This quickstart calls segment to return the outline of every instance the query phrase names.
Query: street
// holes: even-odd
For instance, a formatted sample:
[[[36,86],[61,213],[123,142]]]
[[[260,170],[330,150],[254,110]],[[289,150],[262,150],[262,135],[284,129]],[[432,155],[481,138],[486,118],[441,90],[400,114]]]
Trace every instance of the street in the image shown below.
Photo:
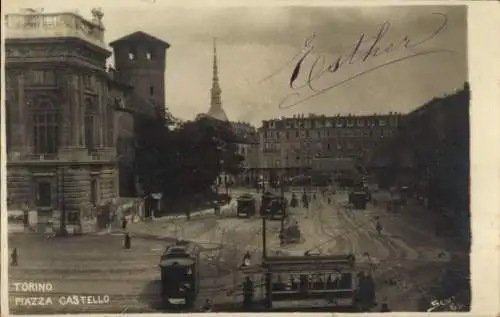
[[[188,220],[157,219],[149,222],[130,223],[128,229],[132,237],[132,248],[128,250],[123,249],[123,233],[117,231],[109,234],[50,239],[39,235],[12,235],[9,239],[9,249],[19,248],[19,266],[9,268],[10,309],[17,314],[25,313],[142,312],[158,311],[159,278],[158,261],[163,249],[176,238],[194,241],[202,246],[201,291],[198,298],[201,304],[209,297],[214,303],[240,302],[239,287],[242,276],[237,271],[247,250],[252,256],[252,264],[259,263],[262,249],[261,227],[262,223],[259,218],[237,218],[234,209],[219,217],[209,214]],[[410,215],[410,207],[397,214],[387,212],[383,206],[368,205],[367,210],[352,210],[347,204],[347,193],[339,191],[328,204],[327,197],[318,192],[307,210],[302,207],[290,208],[290,216],[298,222],[303,238],[302,243],[280,247],[278,236],[281,221],[267,221],[268,253],[301,254],[309,250],[324,254],[341,253],[354,253],[360,270],[372,270],[377,286],[377,300],[387,302],[393,310],[415,311],[423,289],[433,283],[442,270],[450,265],[452,258],[468,258],[450,247],[449,243],[435,237],[432,232],[432,224],[424,227]],[[53,296],[58,298],[70,294],[100,296],[109,296],[109,303],[78,305],[56,303],[43,306],[23,306],[14,298],[22,296]],[[49,293],[29,293],[16,290],[14,284],[19,282],[44,282],[52,284],[53,290]],[[383,229],[380,234],[375,229],[377,215]],[[396,281],[395,285],[388,285],[388,279]]]

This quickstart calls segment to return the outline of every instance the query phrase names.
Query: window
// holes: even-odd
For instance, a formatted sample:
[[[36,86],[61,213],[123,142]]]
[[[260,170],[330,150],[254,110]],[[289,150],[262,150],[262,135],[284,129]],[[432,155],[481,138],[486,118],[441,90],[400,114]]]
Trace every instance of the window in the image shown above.
[[[89,155],[95,148],[95,134],[96,124],[97,110],[95,105],[92,100],[89,98],[85,100],[85,114],[84,121],[85,143],[85,147],[87,148]]]
[[[128,56],[129,60],[136,60],[136,50],[133,48],[132,47],[129,51]]]
[[[93,178],[91,181],[90,186],[90,201],[91,205],[95,207],[97,205],[98,199],[98,186],[97,179]]]
[[[88,90],[92,89],[92,75],[86,74],[87,75],[83,75],[83,80],[84,88]]]
[[[153,56],[152,51],[148,51],[146,54],[146,59],[148,60],[152,60],[153,58]]]
[[[59,123],[60,115],[59,111],[49,99],[42,99],[35,103],[28,101],[28,105],[30,102],[32,107],[33,122],[34,120],[33,129],[34,154],[57,154],[59,143]]]
[[[37,202],[36,200],[37,207],[51,207],[52,205],[52,192],[51,183],[48,181],[41,181],[37,183]]]
[[[149,89],[150,96],[154,96],[154,87],[152,86],[150,86]]]
[[[43,16],[42,19],[43,27],[46,28],[52,28],[56,27],[58,21],[58,17],[56,16]]]
[[[299,137],[299,131],[296,131],[296,137]]]
[[[66,220],[67,224],[72,225],[77,225],[80,223],[79,219],[79,215],[78,211],[67,211],[67,218]]]
[[[287,131],[286,134],[286,139],[288,140],[290,137],[290,132]]]

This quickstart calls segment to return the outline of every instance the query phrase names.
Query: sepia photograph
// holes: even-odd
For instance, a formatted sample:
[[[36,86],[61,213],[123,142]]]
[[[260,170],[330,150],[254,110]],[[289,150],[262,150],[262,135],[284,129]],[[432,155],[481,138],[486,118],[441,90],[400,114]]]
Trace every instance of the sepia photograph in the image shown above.
[[[25,0],[10,4],[4,13],[5,67],[6,212],[8,236],[8,301],[10,314],[246,312],[462,312],[471,310],[470,250],[471,246],[469,132],[470,96],[466,5],[344,6],[163,6],[153,1],[147,5],[102,7]]]

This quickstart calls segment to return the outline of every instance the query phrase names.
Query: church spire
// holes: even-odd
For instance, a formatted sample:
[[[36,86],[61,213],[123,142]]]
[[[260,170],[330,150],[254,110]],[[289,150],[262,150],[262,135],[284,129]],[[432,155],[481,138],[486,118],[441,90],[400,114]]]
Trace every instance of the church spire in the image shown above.
[[[220,120],[228,121],[227,117],[222,107],[221,94],[221,90],[219,82],[218,72],[217,55],[216,43],[216,39],[214,37],[213,42],[213,72],[211,94],[211,102],[209,111],[208,115]]]
[[[212,85],[212,89],[216,89],[216,90],[220,91],[219,81],[218,74],[217,55],[216,44],[216,40],[214,37],[213,42],[213,72]]]

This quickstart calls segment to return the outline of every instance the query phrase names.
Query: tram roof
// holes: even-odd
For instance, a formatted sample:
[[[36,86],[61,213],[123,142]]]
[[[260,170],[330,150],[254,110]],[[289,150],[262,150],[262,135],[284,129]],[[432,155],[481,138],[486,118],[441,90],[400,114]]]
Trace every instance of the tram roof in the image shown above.
[[[194,243],[187,241],[180,241],[172,245],[168,245],[162,255],[162,258],[172,257],[175,258],[180,257],[178,258],[196,256],[200,251],[200,249],[198,245]]]
[[[161,261],[159,265],[161,267],[167,267],[184,266],[188,266],[194,264],[195,262],[193,259],[189,258],[184,258],[180,257],[182,258],[168,258]]]
[[[268,270],[277,272],[279,271],[306,270],[311,270],[318,269],[323,270],[345,268],[352,268],[355,264],[355,257],[351,255],[330,255],[328,256],[272,256],[268,257],[263,260],[263,267]]]

